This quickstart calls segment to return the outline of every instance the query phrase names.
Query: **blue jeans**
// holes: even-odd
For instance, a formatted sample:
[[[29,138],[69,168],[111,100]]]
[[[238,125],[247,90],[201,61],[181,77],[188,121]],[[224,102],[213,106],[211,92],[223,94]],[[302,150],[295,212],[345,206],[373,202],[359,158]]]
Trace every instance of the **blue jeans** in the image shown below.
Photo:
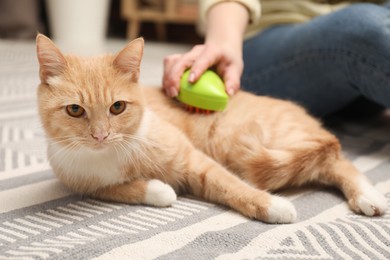
[[[359,3],[324,16],[318,17],[306,23],[300,24],[274,26],[247,40],[244,44],[244,72],[242,78],[242,89],[261,95],[266,95],[294,101],[306,107],[308,111],[317,116],[324,116],[336,112],[361,96],[386,107],[390,107],[390,2],[382,6]]]

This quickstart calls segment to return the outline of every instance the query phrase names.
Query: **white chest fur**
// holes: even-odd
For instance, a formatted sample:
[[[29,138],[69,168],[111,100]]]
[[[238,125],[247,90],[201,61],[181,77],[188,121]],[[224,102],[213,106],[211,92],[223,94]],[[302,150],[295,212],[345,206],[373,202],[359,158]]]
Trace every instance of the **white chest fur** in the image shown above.
[[[93,151],[87,148],[73,149],[67,149],[52,143],[49,147],[48,152],[51,164],[56,169],[60,169],[62,175],[61,177],[72,183],[76,182],[80,183],[84,182],[95,183],[95,185],[104,186],[122,183],[125,179],[125,174],[123,171],[124,162],[122,157],[113,149],[108,148],[101,151]]]

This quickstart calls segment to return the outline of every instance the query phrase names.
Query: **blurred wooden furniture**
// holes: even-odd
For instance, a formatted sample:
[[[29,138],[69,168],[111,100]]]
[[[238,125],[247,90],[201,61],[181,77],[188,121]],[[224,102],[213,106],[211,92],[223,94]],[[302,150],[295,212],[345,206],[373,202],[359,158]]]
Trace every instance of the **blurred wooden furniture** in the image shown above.
[[[164,41],[166,40],[166,23],[189,24],[195,24],[197,20],[198,10],[197,0],[125,0],[121,0],[121,16],[128,21],[127,38],[133,39],[139,36],[140,28],[142,22],[151,22],[155,23],[156,27],[157,36],[159,40]]]

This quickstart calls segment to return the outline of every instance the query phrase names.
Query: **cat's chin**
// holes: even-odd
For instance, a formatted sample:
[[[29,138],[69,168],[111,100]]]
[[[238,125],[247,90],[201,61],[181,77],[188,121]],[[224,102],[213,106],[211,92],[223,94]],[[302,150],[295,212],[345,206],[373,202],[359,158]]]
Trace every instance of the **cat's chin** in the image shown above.
[[[89,149],[89,150],[97,152],[102,152],[107,150],[110,146],[108,144],[104,143],[94,143],[86,147]]]

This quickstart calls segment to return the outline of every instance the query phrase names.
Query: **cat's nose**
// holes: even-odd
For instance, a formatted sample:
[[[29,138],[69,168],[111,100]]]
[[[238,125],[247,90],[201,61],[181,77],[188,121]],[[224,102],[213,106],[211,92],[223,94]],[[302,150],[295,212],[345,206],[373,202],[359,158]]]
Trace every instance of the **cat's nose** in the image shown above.
[[[100,142],[102,142],[108,137],[110,133],[106,132],[96,132],[98,133],[94,133],[90,135],[96,140]]]

